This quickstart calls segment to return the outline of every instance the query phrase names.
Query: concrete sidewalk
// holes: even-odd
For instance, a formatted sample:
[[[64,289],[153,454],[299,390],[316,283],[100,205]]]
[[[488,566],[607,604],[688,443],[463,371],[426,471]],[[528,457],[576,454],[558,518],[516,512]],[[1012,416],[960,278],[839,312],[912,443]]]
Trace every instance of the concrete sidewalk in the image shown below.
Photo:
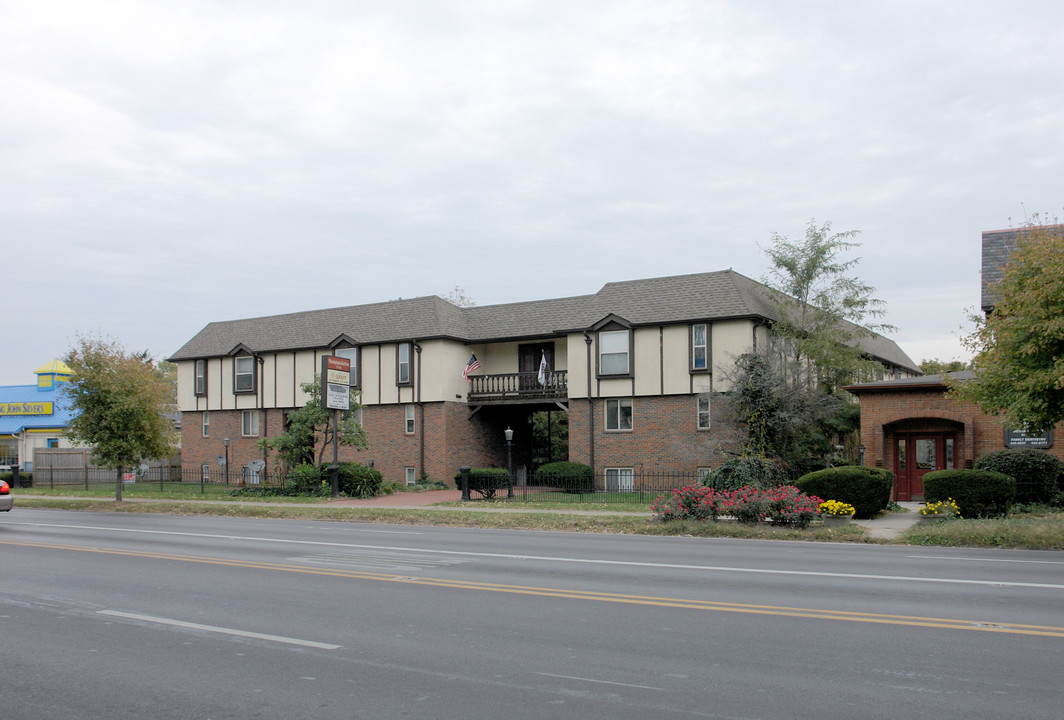
[[[918,502],[899,502],[898,505],[908,510],[908,512],[894,513],[885,513],[871,520],[853,520],[853,524],[861,526],[867,529],[869,534],[872,538],[891,539],[898,537],[902,532],[910,528],[920,521],[919,510],[922,504]]]

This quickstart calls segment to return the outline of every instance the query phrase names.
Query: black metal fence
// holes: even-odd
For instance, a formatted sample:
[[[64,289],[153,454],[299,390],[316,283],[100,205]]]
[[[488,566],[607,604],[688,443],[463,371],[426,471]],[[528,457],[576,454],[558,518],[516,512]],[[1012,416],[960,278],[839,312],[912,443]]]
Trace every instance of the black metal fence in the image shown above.
[[[582,503],[648,503],[676,488],[694,485],[699,482],[699,476],[693,472],[636,472],[625,469],[618,469],[595,475],[548,474],[536,473],[525,485],[513,486],[512,490],[514,499],[521,502]],[[511,488],[507,487],[504,493],[509,494]]]
[[[205,492],[207,488],[270,487],[284,487],[287,481],[284,475],[272,473],[265,469],[257,474],[246,469],[227,472],[223,469],[200,470],[171,467],[157,467],[142,471],[132,468],[125,470],[121,479],[125,486],[145,485],[156,486],[161,490],[176,486],[190,487],[198,485]],[[114,485],[119,478],[114,468],[62,468],[56,467],[37,470],[31,473],[22,473],[22,477],[33,476],[30,486],[44,488],[82,487],[87,490],[94,486]]]

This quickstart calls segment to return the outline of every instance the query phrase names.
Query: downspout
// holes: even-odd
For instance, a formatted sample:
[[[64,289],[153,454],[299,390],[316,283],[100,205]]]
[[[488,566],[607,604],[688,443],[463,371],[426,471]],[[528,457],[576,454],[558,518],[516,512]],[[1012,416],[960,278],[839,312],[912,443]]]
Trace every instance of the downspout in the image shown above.
[[[589,462],[594,474],[595,462],[594,429],[594,405],[592,395],[592,390],[591,371],[592,367],[591,360],[591,346],[592,340],[589,334],[585,330],[584,337],[586,345],[586,354],[587,396],[589,407]]]
[[[418,463],[419,471],[417,482],[421,482],[421,479],[425,477],[425,462],[424,458],[425,442],[425,415],[421,399],[421,369],[422,371],[421,358],[422,346],[415,340],[413,344],[417,358],[417,362],[415,384],[415,404],[418,409],[419,435]]]

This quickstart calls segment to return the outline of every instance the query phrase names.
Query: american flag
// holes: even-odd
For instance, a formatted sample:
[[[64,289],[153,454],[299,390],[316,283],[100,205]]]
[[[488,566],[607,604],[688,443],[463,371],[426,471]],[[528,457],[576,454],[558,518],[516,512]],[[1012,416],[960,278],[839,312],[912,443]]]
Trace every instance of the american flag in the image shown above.
[[[470,360],[467,364],[462,373],[463,377],[467,382],[471,382],[469,374],[481,368],[479,361],[473,353]]]

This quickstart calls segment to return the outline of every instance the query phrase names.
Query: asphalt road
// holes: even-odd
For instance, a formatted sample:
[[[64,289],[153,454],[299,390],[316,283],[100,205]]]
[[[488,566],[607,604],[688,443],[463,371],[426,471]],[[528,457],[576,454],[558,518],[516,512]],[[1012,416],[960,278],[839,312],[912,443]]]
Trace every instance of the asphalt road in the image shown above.
[[[1062,718],[1064,651],[1064,553],[500,531],[208,517],[66,512],[18,508],[0,519],[0,716],[8,720],[63,718],[682,718]]]

